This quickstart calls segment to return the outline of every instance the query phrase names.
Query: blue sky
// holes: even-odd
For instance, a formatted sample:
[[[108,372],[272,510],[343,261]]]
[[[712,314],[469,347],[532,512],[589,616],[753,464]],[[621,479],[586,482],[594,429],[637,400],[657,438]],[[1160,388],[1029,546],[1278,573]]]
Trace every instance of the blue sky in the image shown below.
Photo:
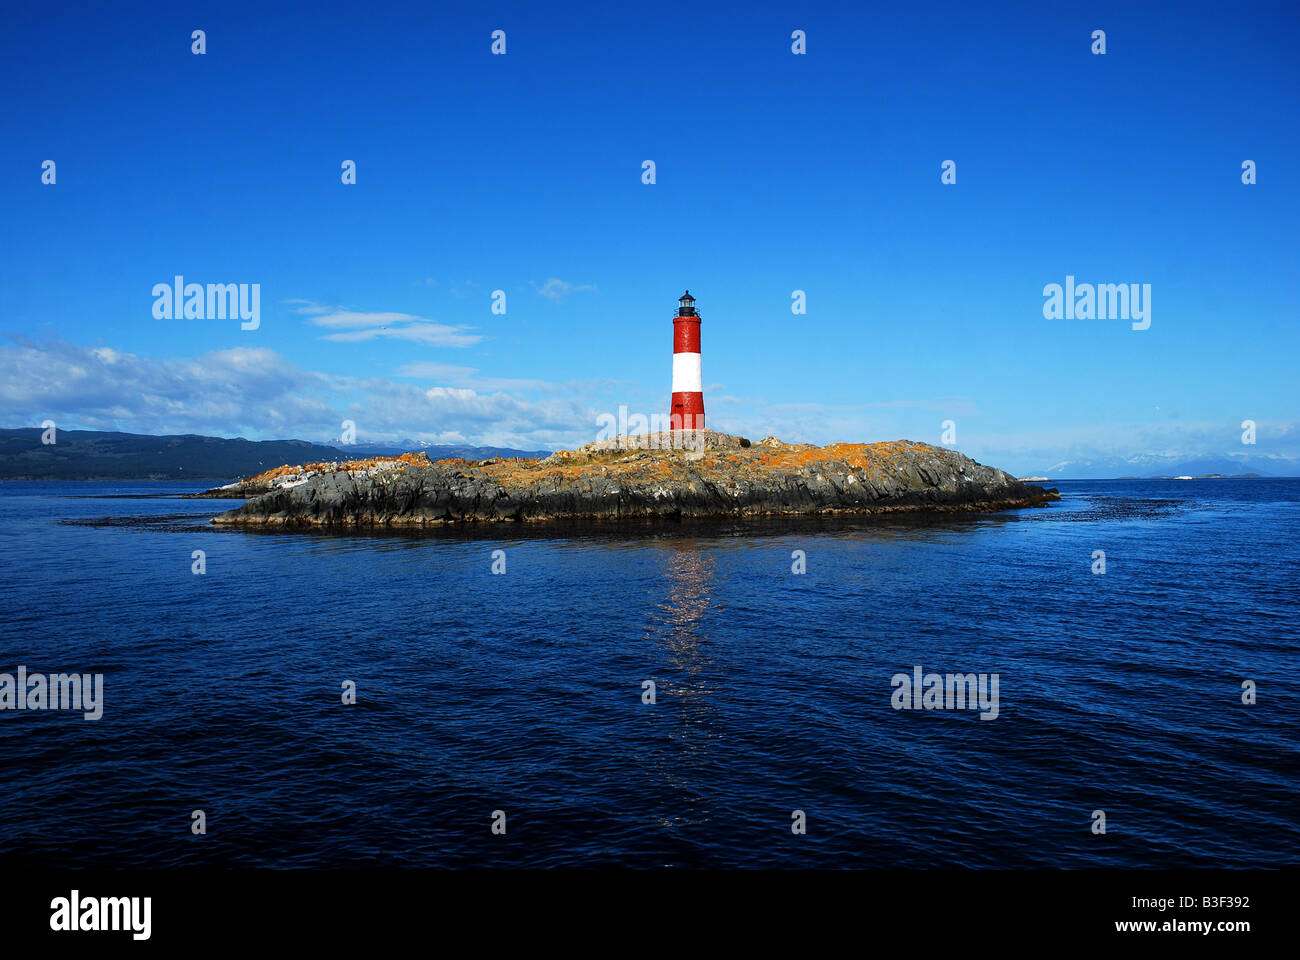
[[[703,316],[703,367],[710,427],[817,443],[911,438],[939,444],[943,420],[954,420],[959,450],[1023,474],[1067,462],[1139,455],[1299,457],[1296,317],[1300,66],[1295,5],[985,5],[623,4],[330,5],[168,4],[84,8],[57,3],[10,10],[0,44],[5,106],[0,116],[0,303],[0,425],[185,432],[330,441],[351,418],[360,441],[405,437],[551,448],[594,440],[600,412],[666,412],[675,297],[690,286]],[[154,318],[152,288],[178,274],[198,283],[261,283],[261,325]],[[1151,284],[1151,328],[1136,332],[1124,319],[1044,320],[1044,285],[1081,281]],[[506,30],[507,55],[490,54],[492,30]],[[807,55],[791,54],[792,30],[807,31]],[[207,53],[191,54],[191,30],[206,30]],[[1257,422],[1256,446],[1243,447],[1241,421]],[[807,291],[807,315],[791,314],[793,290]],[[41,161],[57,162],[57,184],[41,184]],[[1106,30],[1106,55],[1091,54],[1092,30]],[[356,161],[357,184],[340,183],[342,161]],[[940,183],[942,161],[956,161],[957,184]],[[494,289],[506,291],[506,315],[490,312]],[[1256,162],[1258,183],[1241,183],[1242,161]],[[642,161],[656,161],[656,184],[642,184]]]

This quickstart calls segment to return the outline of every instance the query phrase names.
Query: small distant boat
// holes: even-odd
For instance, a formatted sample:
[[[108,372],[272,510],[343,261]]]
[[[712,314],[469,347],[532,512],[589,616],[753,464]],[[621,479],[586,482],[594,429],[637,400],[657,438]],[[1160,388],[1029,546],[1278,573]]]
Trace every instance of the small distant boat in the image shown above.
[[[1177,476],[1172,479],[1179,480],[1190,480],[1195,479],[1191,476]]]

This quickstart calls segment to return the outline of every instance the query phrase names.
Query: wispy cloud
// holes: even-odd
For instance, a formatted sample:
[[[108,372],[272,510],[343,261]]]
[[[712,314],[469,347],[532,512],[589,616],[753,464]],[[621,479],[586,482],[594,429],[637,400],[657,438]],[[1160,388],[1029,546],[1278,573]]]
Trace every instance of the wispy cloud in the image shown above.
[[[396,312],[366,312],[326,306],[305,300],[284,301],[294,305],[294,311],[308,317],[310,324],[333,331],[323,335],[321,339],[337,342],[359,342],[383,338],[415,342],[433,346],[466,347],[482,342],[484,336],[471,332],[473,327],[440,323],[421,316]]]
[[[573,293],[595,291],[597,287],[593,284],[575,285],[551,276],[538,290],[538,294],[559,303]]]
[[[314,325],[329,328],[377,328],[406,323],[420,322],[426,319],[415,315],[391,312],[362,312],[335,310],[314,316],[311,321]]]
[[[417,342],[432,346],[465,347],[479,343],[484,338],[480,335],[463,332],[472,328],[425,322],[417,322],[400,325],[338,332],[325,335],[321,339],[338,342],[357,342],[385,338]]]
[[[294,307],[294,312],[302,314],[326,314],[331,312],[333,308],[302,299],[287,299],[281,302]]]
[[[478,368],[433,362],[421,362],[399,366],[395,375],[400,378],[433,381],[481,390],[533,390],[547,392],[556,392],[567,389],[566,385],[538,379],[515,378],[481,377]]]

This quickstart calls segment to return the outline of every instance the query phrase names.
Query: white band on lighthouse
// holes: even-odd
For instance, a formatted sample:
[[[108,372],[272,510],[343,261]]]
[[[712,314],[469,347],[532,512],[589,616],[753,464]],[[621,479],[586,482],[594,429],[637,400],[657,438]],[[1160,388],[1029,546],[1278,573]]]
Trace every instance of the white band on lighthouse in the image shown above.
[[[673,363],[672,392],[677,393],[702,391],[701,353],[673,353]]]

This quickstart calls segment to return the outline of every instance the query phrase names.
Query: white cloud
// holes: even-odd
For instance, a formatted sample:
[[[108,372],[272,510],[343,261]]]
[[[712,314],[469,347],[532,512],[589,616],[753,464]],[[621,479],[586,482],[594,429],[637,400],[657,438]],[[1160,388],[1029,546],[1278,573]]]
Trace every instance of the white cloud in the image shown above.
[[[343,419],[354,419],[361,443],[408,438],[433,442],[462,442],[533,449],[565,447],[595,439],[597,410],[585,397],[570,392],[539,400],[529,400],[505,391],[452,385],[423,386],[378,378],[361,379],[301,369],[272,349],[235,347],[188,358],[152,359],[104,347],[87,348],[58,339],[35,341],[23,338],[0,346],[0,426],[33,426],[50,417],[63,429],[116,430],[149,434],[186,433],[254,438],[298,438],[325,443],[338,436]]]

